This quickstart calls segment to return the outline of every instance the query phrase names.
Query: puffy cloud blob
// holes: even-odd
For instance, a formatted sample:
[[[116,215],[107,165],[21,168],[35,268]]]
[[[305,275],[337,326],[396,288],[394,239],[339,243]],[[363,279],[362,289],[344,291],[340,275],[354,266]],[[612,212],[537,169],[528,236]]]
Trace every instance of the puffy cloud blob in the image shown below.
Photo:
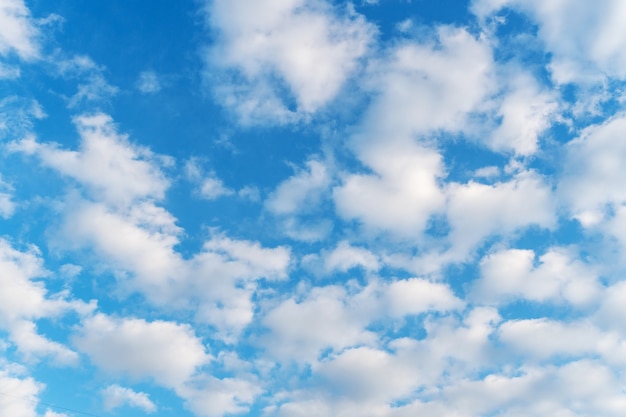
[[[527,355],[532,358],[545,359],[556,356],[563,357],[576,357],[597,352],[600,341],[603,336],[600,330],[587,322],[564,323],[543,318],[541,319],[515,320],[506,322],[500,325],[498,332],[499,339],[505,343],[514,351]]]
[[[362,134],[374,140],[386,142],[409,138],[413,135],[426,135],[438,130],[457,132],[466,126],[467,116],[482,108],[484,99],[494,90],[492,53],[488,44],[474,37],[465,30],[442,25],[437,29],[433,40],[421,42],[405,41],[394,48],[375,66],[365,83],[377,96],[364,117]]]
[[[38,143],[32,137],[11,144],[11,149],[38,156],[44,165],[51,167],[62,174],[74,179],[86,187],[96,198],[101,199],[110,204],[126,205],[138,199],[149,198],[162,199],[169,183],[160,168],[167,160],[152,154],[148,149],[129,143],[126,136],[118,134],[110,116],[103,114],[88,115],[79,116],[74,120],[81,138],[81,145],[78,151],[63,150],[54,145]]]
[[[84,314],[92,308],[82,303],[66,300],[66,294],[61,293],[49,296],[43,282],[34,280],[50,275],[45,269],[36,247],[26,252],[21,252],[15,249],[5,239],[0,239],[0,281],[2,288],[0,295],[0,328],[7,330],[11,339],[17,346],[20,351],[28,357],[50,356],[59,364],[75,364],[78,359],[77,354],[61,344],[50,340],[37,333],[35,321],[42,318],[58,317],[67,312],[73,310]]]
[[[572,253],[565,249],[556,247],[549,250],[537,259],[535,253],[531,250],[510,249],[496,252],[486,256],[480,263],[481,277],[476,283],[472,291],[472,296],[482,302],[498,304],[504,304],[517,299],[523,299],[540,302],[567,302],[579,307],[588,306],[602,294],[602,287],[598,281],[598,276],[591,268],[583,263]]]
[[[495,99],[497,107],[495,117],[501,121],[494,130],[490,132],[485,140],[488,147],[496,151],[512,151],[519,155],[531,155],[537,151],[539,135],[549,127],[551,122],[556,116],[556,112],[559,108],[556,95],[541,89],[536,80],[528,74],[518,70],[511,73],[506,72],[502,77],[506,79],[505,86],[500,98]]]
[[[318,241],[327,236],[332,227],[331,221],[318,214],[322,211],[322,204],[327,196],[332,178],[326,163],[322,161],[312,158],[305,163],[305,168],[296,170],[295,174],[279,184],[273,192],[269,195],[264,204],[266,210],[275,216],[281,231],[290,238],[303,241]]]
[[[388,352],[368,347],[359,347],[351,349],[347,349],[337,356],[325,360],[313,368],[313,370],[325,389],[346,400],[371,403],[384,402],[405,398],[417,388],[423,376],[420,373],[406,357],[397,356]]]
[[[601,124],[592,126],[583,130],[578,138],[567,144],[567,153],[564,165],[564,170],[559,187],[559,191],[570,208],[573,216],[586,228],[600,224],[606,218],[608,207],[621,205],[626,203],[626,192],[620,179],[625,175],[626,159],[626,141],[621,139],[626,135],[626,117],[625,113],[620,113]]]
[[[157,409],[156,405],[150,400],[148,394],[141,392],[136,392],[129,388],[122,387],[118,385],[110,385],[102,391],[102,393],[105,410],[109,411],[127,405],[133,407],[139,408],[148,413],[154,413]]]
[[[358,219],[367,227],[406,237],[416,238],[421,234],[432,214],[442,211],[445,206],[445,196],[438,183],[444,174],[442,156],[433,146],[417,142],[438,131],[458,132],[467,124],[468,115],[478,110],[492,89],[492,60],[490,48],[463,30],[440,26],[435,40],[429,43],[404,42],[392,50],[387,59],[374,66],[368,80],[375,97],[354,137],[351,145],[357,157],[371,173],[345,174],[341,186],[335,188],[333,194],[338,213],[346,219]]]
[[[217,417],[242,413],[248,411],[254,400],[262,391],[257,382],[252,378],[249,380],[241,378],[230,378],[218,379],[211,376],[204,376],[187,384],[178,390],[178,394],[185,398],[187,407],[196,415],[204,417]]]
[[[231,79],[217,88],[217,94],[227,106],[232,107],[238,112],[244,122],[252,122],[268,118],[272,121],[285,122],[301,115],[313,113],[335,97],[346,80],[356,69],[359,58],[365,54],[374,30],[364,19],[352,12],[347,12],[342,15],[326,1],[318,0],[307,2],[300,0],[273,0],[261,3],[253,0],[215,0],[207,3],[208,22],[216,34],[217,41],[209,53],[210,72],[219,70]],[[297,109],[289,109],[287,101],[293,99]]]
[[[330,273],[334,271],[346,272],[351,269],[356,267],[360,267],[367,271],[376,271],[380,269],[381,263],[378,257],[367,249],[350,245],[349,242],[344,240],[339,242],[333,250],[323,253],[323,272]]]
[[[456,412],[466,416],[485,415],[497,412],[503,416],[542,416],[546,415],[581,416],[587,417],[596,416],[619,416],[626,408],[626,397],[620,388],[615,374],[607,367],[597,362],[585,360],[565,364],[563,367],[525,368],[520,376],[490,375],[479,381],[466,380],[444,390],[442,401],[448,410],[447,416]]]
[[[411,279],[399,280],[394,281],[388,284],[384,290],[384,299],[387,309],[392,317],[402,317],[406,315],[418,314],[429,311],[440,311],[442,312],[462,309],[464,306],[464,302],[455,296],[449,287],[445,284],[430,282],[424,279],[412,278]]]
[[[39,32],[31,17],[29,9],[25,5],[23,0],[3,0],[0,4],[0,55],[6,55],[10,52],[14,52],[19,55],[21,59],[30,59],[38,57],[39,53],[39,47],[38,42]]]
[[[417,315],[432,312],[439,312],[443,313],[464,308],[464,303],[454,295],[447,285],[429,282],[423,279],[413,278],[389,283],[373,282],[351,293],[338,286],[316,287],[309,292],[304,299],[289,298],[268,311],[261,322],[272,332],[261,340],[275,358],[286,359],[314,363],[322,351],[328,349],[335,352],[339,352],[346,348],[362,345],[374,346],[378,343],[376,335],[366,329],[369,324],[383,318],[400,319],[408,315]]]
[[[626,30],[622,23],[626,17],[626,7],[621,0],[604,0],[592,3],[567,0],[548,2],[537,0],[526,1],[516,0],[473,0],[472,10],[481,18],[485,18],[496,13],[504,8],[512,8],[526,13],[539,24],[538,35],[545,44],[548,51],[552,53],[551,71],[554,80],[559,83],[599,81],[606,76],[622,78],[626,77]]]
[[[374,174],[348,174],[343,180],[343,184],[333,189],[333,195],[338,214],[347,219],[358,219],[367,227],[377,230],[388,231],[403,237],[417,237],[424,230],[431,215],[444,207],[445,197],[438,184],[438,179],[443,173],[443,166],[441,156],[437,151],[412,143],[395,144],[391,143],[380,143],[363,150],[360,155],[374,171]]]
[[[556,221],[554,201],[551,188],[540,175],[532,171],[522,171],[509,181],[489,185],[471,181],[466,184],[450,184],[447,190],[449,198],[447,214],[451,230],[448,236],[451,247],[448,254],[452,259],[462,260],[477,245],[486,237],[495,234],[506,234],[533,225],[548,228],[552,227]]]
[[[197,337],[189,325],[163,321],[148,322],[143,319],[110,317],[100,313],[84,320],[74,336],[73,340],[78,349],[88,355],[94,363],[104,370],[112,373],[129,375],[134,378],[151,378],[165,387],[177,388],[194,375],[200,367],[208,363],[210,359],[201,340]]]
[[[331,348],[337,350],[358,344],[371,344],[375,342],[376,338],[374,334],[363,329],[369,320],[355,308],[347,305],[348,295],[343,288],[336,286],[330,286],[319,288],[313,288],[304,300],[297,302],[292,298],[285,300],[266,314],[262,322],[272,333],[261,341],[275,358],[283,360],[293,359],[310,362],[316,360],[321,350]]]
[[[11,395],[0,395],[0,414],[5,416],[20,417],[37,417],[36,409],[39,393],[43,390],[43,385],[37,382],[32,378],[21,378],[4,369],[0,370],[0,392]]]
[[[312,159],[306,162],[306,169],[300,171],[288,179],[282,182],[272,194],[268,198],[265,203],[266,209],[276,215],[296,215],[301,212],[310,209],[311,206],[318,203],[322,193],[327,189],[330,183],[330,177],[326,166],[322,162]]]

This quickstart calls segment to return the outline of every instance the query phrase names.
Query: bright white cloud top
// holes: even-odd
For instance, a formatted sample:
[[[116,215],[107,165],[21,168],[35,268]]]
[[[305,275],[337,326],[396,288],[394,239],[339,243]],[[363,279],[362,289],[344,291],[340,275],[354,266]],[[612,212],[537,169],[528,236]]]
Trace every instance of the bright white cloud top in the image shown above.
[[[577,1],[460,0],[456,1],[205,0],[114,2],[0,0],[0,416],[29,417],[148,415],[163,417],[355,417],[512,417],[516,416],[621,417],[626,415],[626,71],[626,7],[621,0]]]

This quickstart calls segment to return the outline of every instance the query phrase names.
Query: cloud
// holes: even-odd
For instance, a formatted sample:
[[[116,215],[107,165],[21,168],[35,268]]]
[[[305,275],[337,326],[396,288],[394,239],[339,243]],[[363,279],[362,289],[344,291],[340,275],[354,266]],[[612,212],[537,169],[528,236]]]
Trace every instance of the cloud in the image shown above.
[[[482,20],[506,8],[510,8],[523,12],[533,19],[539,26],[538,35],[552,56],[549,68],[555,81],[560,84],[572,82],[601,82],[605,76],[621,78],[626,78],[626,33],[622,23],[626,16],[626,8],[621,0],[603,0],[593,4],[569,0],[548,3],[538,0],[525,1],[513,0],[473,0],[471,8]]]
[[[492,253],[483,258],[480,264],[481,277],[474,286],[472,293],[477,300],[484,303],[505,304],[519,299],[523,299],[537,302],[570,303],[580,308],[588,306],[596,301],[603,292],[596,272],[577,258],[576,254],[564,248],[555,247],[550,249],[536,260],[536,255],[533,250],[510,249]]]
[[[499,124],[488,135],[487,139],[483,139],[489,148],[495,151],[502,152],[512,151],[519,155],[531,155],[539,150],[539,135],[549,128],[552,121],[556,119],[558,115],[559,106],[556,94],[541,88],[536,79],[529,74],[518,71],[506,71],[501,77],[505,79],[501,98],[494,100],[498,101],[495,118],[500,120]]]
[[[153,94],[159,92],[162,88],[161,83],[157,75],[154,71],[144,71],[139,74],[138,79],[136,83],[136,87],[141,93],[146,94]]]
[[[315,159],[311,159],[306,162],[306,169],[300,170],[293,176],[281,183],[265,202],[265,208],[274,214],[279,215],[296,215],[317,205],[322,194],[327,188],[330,182],[330,178],[328,170],[324,163]]]
[[[362,344],[372,344],[376,339],[374,334],[364,329],[369,319],[356,311],[346,302],[349,298],[344,289],[338,286],[329,286],[320,288],[313,288],[300,303],[291,298],[282,302],[266,314],[262,321],[263,325],[271,330],[271,334],[262,341],[273,357],[282,361],[293,359],[300,361],[315,361],[322,350],[329,348],[339,351],[346,347]]]
[[[132,318],[117,318],[98,313],[92,317],[85,319],[74,335],[73,342],[80,351],[88,355],[94,363],[107,372],[128,375],[134,378],[151,378],[164,387],[177,388],[192,377],[202,366],[209,362],[211,358],[207,353],[204,345],[189,325],[165,321],[148,322],[142,319]]]
[[[207,58],[209,75],[216,70],[230,81],[220,82],[216,88],[216,95],[226,106],[234,109],[245,123],[264,121],[284,123],[319,110],[336,96],[344,83],[357,69],[358,61],[366,52],[375,30],[360,16],[348,11],[342,13],[323,0],[304,2],[300,0],[274,0],[261,4],[252,0],[240,0],[232,1],[218,0],[207,3],[207,22],[215,34],[217,41],[211,48]],[[294,106],[289,106],[289,101],[295,102]]]
[[[75,365],[78,361],[77,354],[62,344],[48,339],[38,333],[35,322],[39,319],[59,317],[71,311],[75,311],[82,314],[88,313],[93,307],[77,301],[67,300],[67,294],[62,293],[49,295],[43,283],[37,279],[49,276],[49,272],[43,267],[43,263],[37,248],[31,247],[29,251],[21,252],[13,248],[7,240],[0,238],[0,280],[3,290],[0,294],[0,328],[9,332],[9,338],[17,347],[20,352],[30,359],[49,356],[59,365]]]
[[[533,225],[545,228],[552,228],[556,221],[555,203],[550,185],[546,183],[546,179],[533,171],[521,171],[509,181],[489,185],[471,181],[466,184],[449,183],[447,191],[448,197],[447,217],[451,229],[447,238],[451,246],[448,255],[457,260],[462,260],[477,245],[485,238],[494,234],[507,234]]]
[[[432,216],[444,210],[446,197],[440,185],[445,173],[443,157],[429,137],[442,131],[457,132],[466,127],[471,114],[481,109],[493,88],[492,60],[490,47],[464,30],[450,27],[438,27],[431,39],[422,42],[404,41],[390,50],[370,71],[366,83],[374,97],[351,141],[351,148],[366,170],[359,173],[344,173],[341,185],[333,189],[333,196],[339,215],[345,219],[357,219],[367,228],[393,234],[405,238],[419,239]]]
[[[147,413],[152,413],[157,411],[157,407],[149,398],[148,394],[141,392],[136,392],[129,388],[122,387],[118,385],[110,385],[102,391],[104,406],[105,410],[110,411],[125,405],[142,409]]]
[[[221,417],[225,415],[233,415],[247,412],[254,400],[262,391],[257,382],[239,378],[228,378],[220,379],[210,376],[206,376],[196,380],[192,384],[188,384],[179,390],[180,395],[187,400],[186,406],[195,414],[203,417]]]
[[[432,214],[443,209],[446,200],[437,180],[443,175],[443,167],[441,155],[437,151],[411,143],[381,143],[371,145],[361,152],[361,158],[367,161],[367,165],[373,168],[374,174],[347,174],[341,184],[333,189],[333,195],[338,214],[345,219],[358,219],[365,227],[383,231],[388,231],[403,237],[419,237]]]
[[[0,414],[15,417],[37,417],[36,407],[38,400],[38,396],[44,387],[43,384],[39,383],[30,377],[22,378],[16,375],[12,375],[9,371],[2,369],[0,372],[0,392],[4,393],[10,393],[10,395],[0,395]]]
[[[335,271],[346,272],[353,268],[360,267],[367,271],[378,271],[381,267],[381,263],[376,255],[366,249],[350,245],[349,242],[344,240],[339,242],[335,248],[331,251],[324,253],[323,260],[323,268],[326,273],[331,273]]]
[[[29,60],[39,57],[40,51],[40,47],[38,43],[39,31],[28,10],[23,0],[4,0],[0,5],[0,55],[6,55],[10,52],[14,52],[23,59]]]
[[[567,144],[563,172],[559,185],[559,192],[573,215],[584,227],[592,227],[599,224],[605,220],[611,207],[615,209],[626,202],[626,192],[620,180],[623,174],[626,163],[626,146],[622,140],[615,140],[626,133],[626,114],[619,113],[602,123],[588,127],[582,131],[578,137]]]
[[[142,198],[162,199],[169,183],[161,169],[168,161],[155,155],[146,148],[129,143],[126,135],[119,135],[111,117],[101,113],[75,117],[74,122],[81,138],[81,145],[78,151],[60,149],[57,145],[40,143],[31,137],[12,143],[10,149],[39,157],[44,165],[54,169],[60,173],[77,181],[88,189],[93,196],[115,205],[125,205]]]

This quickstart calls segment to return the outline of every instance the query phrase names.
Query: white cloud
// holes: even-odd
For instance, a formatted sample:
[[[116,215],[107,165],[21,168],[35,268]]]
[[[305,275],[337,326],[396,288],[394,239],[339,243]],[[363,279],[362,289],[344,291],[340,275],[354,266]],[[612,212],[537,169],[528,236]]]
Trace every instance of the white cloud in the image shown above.
[[[339,11],[325,1],[277,0],[262,3],[252,0],[216,0],[208,3],[207,9],[208,23],[216,33],[217,41],[209,53],[210,73],[218,69],[233,79],[218,87],[217,94],[228,107],[233,107],[245,123],[268,118],[272,121],[286,122],[299,114],[304,115],[315,112],[334,98],[346,80],[356,69],[359,58],[365,54],[374,30],[364,19],[352,12],[346,12],[339,16]],[[297,107],[291,111],[281,90],[285,90]]]
[[[527,14],[539,24],[538,36],[545,44],[546,48],[552,55],[550,66],[553,78],[557,83],[600,81],[606,76],[622,78],[626,78],[626,30],[622,24],[626,16],[626,7],[621,0],[602,0],[594,3],[566,0],[546,2],[539,0],[522,1],[518,0],[473,0],[472,9],[482,19],[499,12],[502,8],[514,8]]]
[[[117,94],[119,90],[118,88],[109,84],[104,77],[104,76],[98,73],[94,73],[89,76],[85,83],[78,85],[78,90],[74,95],[69,98],[68,105],[69,108],[75,108],[80,105],[92,102],[106,101]]]
[[[434,283],[416,278],[387,283],[372,281],[366,287],[354,288],[348,293],[345,288],[338,286],[314,287],[303,296],[286,299],[268,311],[262,320],[263,325],[272,332],[261,339],[273,357],[281,361],[288,360],[315,363],[320,353],[326,350],[337,353],[349,347],[365,346],[376,347],[378,338],[366,327],[378,319],[401,319],[406,316],[434,312],[443,313],[464,308],[464,303],[454,295],[447,285]]]
[[[11,149],[38,156],[44,165],[48,166],[86,186],[96,197],[104,200],[108,203],[126,205],[137,199],[145,198],[162,199],[169,184],[161,169],[167,160],[152,153],[146,148],[129,143],[127,137],[118,133],[111,117],[101,113],[98,114],[78,116],[74,120],[81,138],[81,144],[78,151],[60,149],[55,145],[40,143],[31,137],[11,144]]]
[[[195,415],[206,417],[221,417],[227,415],[239,414],[248,411],[255,398],[262,392],[257,381],[238,378],[228,378],[220,379],[210,376],[205,376],[194,381],[178,390],[179,395],[185,398],[187,407],[193,411]]]
[[[207,200],[211,200],[219,198],[219,197],[233,194],[233,191],[225,187],[223,183],[219,178],[214,177],[210,177],[202,180],[200,187],[200,195]]]
[[[368,403],[387,402],[405,397],[418,387],[422,376],[406,359],[381,350],[365,347],[360,347],[351,349],[347,349],[338,355],[325,360],[312,369],[321,380],[325,390],[332,392],[346,400]]]
[[[464,302],[455,296],[447,284],[433,283],[424,279],[412,278],[411,279],[397,280],[387,285],[384,290],[386,307],[392,317],[402,317],[406,315],[417,314],[429,311],[438,311],[442,312],[461,309],[464,307]]]
[[[491,48],[485,40],[476,38],[465,30],[448,26],[438,26],[432,37],[417,41],[402,41],[374,64],[365,81],[366,86],[376,97],[362,121],[361,135],[371,140],[394,143],[399,140],[408,140],[415,136],[424,137],[435,131],[458,132],[466,126],[468,116],[483,108],[484,101],[494,90],[494,66]]]
[[[110,385],[102,391],[104,406],[105,410],[110,411],[126,405],[133,407],[139,408],[148,413],[152,413],[157,411],[157,407],[149,398],[148,394],[141,392],[137,392],[129,388],[122,387],[118,385]]]
[[[193,376],[199,369],[211,359],[202,342],[195,334],[191,326],[164,321],[149,322],[134,318],[113,318],[100,313],[83,321],[73,338],[74,343],[80,351],[88,355],[95,364],[105,371],[116,374],[125,374],[135,378],[151,378],[164,387],[173,388],[179,387]]]
[[[336,286],[329,286],[320,288],[313,288],[307,295],[305,299],[299,302],[292,298],[285,300],[266,314],[262,322],[272,333],[262,340],[273,357],[282,361],[293,359],[310,362],[315,361],[321,350],[328,348],[337,350],[358,344],[372,344],[376,339],[374,334],[363,329],[369,319],[346,305],[347,294],[343,288]]]
[[[418,237],[425,227],[431,215],[444,207],[445,197],[438,184],[438,179],[443,175],[443,165],[441,156],[437,151],[411,143],[398,144],[390,143],[372,145],[360,152],[360,156],[376,172],[372,174],[347,174],[341,185],[332,190],[338,214],[347,219],[358,219],[367,227],[376,230],[389,231],[404,237]]]
[[[358,219],[368,228],[392,233],[405,238],[419,238],[432,215],[444,211],[445,195],[439,184],[445,173],[443,159],[439,151],[424,141],[436,131],[458,132],[467,125],[469,115],[480,109],[493,88],[491,49],[464,30],[440,26],[431,40],[421,43],[407,41],[400,44],[370,70],[366,83],[374,95],[374,99],[351,141],[351,146],[357,157],[370,172],[345,174],[342,185],[334,189],[334,199],[339,215],[347,219]]]
[[[0,415],[15,417],[37,417],[36,407],[39,393],[43,390],[44,386],[30,377],[22,379],[18,376],[12,374],[3,368],[0,372],[0,392],[4,394],[11,394],[9,395],[0,395]]]
[[[162,87],[158,75],[153,71],[142,71],[139,75],[136,85],[136,87],[141,93],[146,94],[152,94],[156,93],[160,91]]]
[[[447,210],[448,221],[451,228],[448,238],[451,246],[448,254],[452,259],[461,260],[486,237],[495,234],[506,234],[533,225],[545,228],[552,228],[556,221],[555,205],[551,188],[540,175],[532,171],[522,171],[509,181],[489,185],[471,181],[466,184],[449,184],[447,191],[449,200]]]
[[[306,169],[300,170],[293,176],[281,183],[265,202],[266,209],[277,215],[296,215],[304,211],[310,210],[318,204],[322,193],[326,190],[330,183],[330,179],[328,170],[324,163],[314,159],[311,159],[306,162]]]
[[[326,273],[335,271],[346,272],[351,269],[357,267],[361,267],[367,271],[376,271],[380,269],[381,264],[377,256],[366,249],[350,245],[349,242],[344,240],[339,242],[335,248],[331,251],[324,253],[323,265]]]
[[[59,343],[52,341],[37,333],[35,321],[42,318],[58,317],[69,311],[76,311],[80,313],[86,313],[92,308],[80,302],[68,301],[64,293],[49,295],[43,282],[34,280],[50,275],[48,271],[44,269],[42,260],[37,249],[33,247],[28,251],[21,252],[13,248],[8,241],[0,238],[0,281],[3,290],[0,294],[0,327],[9,333],[9,338],[27,358],[33,358],[49,356],[58,364],[67,365],[76,364],[78,359],[76,353]]]
[[[626,114],[620,113],[601,124],[588,127],[582,131],[578,138],[568,143],[566,147],[567,153],[564,165],[564,170],[559,187],[560,194],[568,205],[573,216],[578,219],[583,226],[588,227],[595,226],[602,222],[607,214],[607,207],[616,206],[626,203],[626,191],[621,180],[625,173],[626,161],[626,141],[616,139],[626,135]]]
[[[498,338],[509,346],[511,350],[525,354],[535,358],[544,359],[556,356],[562,358],[566,356],[575,357],[596,352],[603,335],[600,331],[589,323],[581,322],[565,323],[542,318],[542,319],[515,320],[502,323],[498,330]]]
[[[0,4],[0,55],[6,55],[10,52],[15,52],[23,59],[31,59],[39,57],[39,47],[38,42],[39,32],[23,0],[3,0]]]
[[[216,176],[215,172],[205,173],[198,160],[193,158],[186,162],[185,167],[185,174],[188,180],[198,185],[197,193],[201,197],[208,200],[213,200],[224,196],[233,195],[235,192],[231,189],[225,186],[222,180]],[[242,190],[242,194],[246,195],[246,191]]]
[[[497,104],[497,109],[495,117],[501,121],[494,130],[490,133],[486,142],[490,149],[497,151],[512,151],[520,155],[530,155],[537,152],[539,135],[549,127],[559,107],[555,93],[542,90],[536,81],[531,75],[518,71],[506,72],[500,77],[505,79],[505,86],[502,96]]]
[[[504,304],[517,299],[523,299],[540,302],[567,302],[579,307],[588,306],[599,298],[602,292],[602,288],[598,281],[598,276],[591,268],[580,261],[574,253],[563,248],[554,247],[549,250],[537,259],[535,253],[531,250],[512,249],[496,252],[486,256],[480,263],[481,277],[476,283],[472,291],[473,297],[482,302]]]

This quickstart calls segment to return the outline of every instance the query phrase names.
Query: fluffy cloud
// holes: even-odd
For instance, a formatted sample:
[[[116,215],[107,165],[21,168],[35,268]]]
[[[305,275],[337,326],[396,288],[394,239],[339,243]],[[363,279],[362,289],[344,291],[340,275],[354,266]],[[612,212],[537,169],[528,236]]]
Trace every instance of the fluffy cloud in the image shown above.
[[[136,392],[129,388],[122,387],[118,385],[110,385],[102,391],[103,399],[105,410],[110,411],[116,408],[126,405],[133,407],[139,408],[148,413],[156,412],[157,408],[156,405],[151,401],[146,393],[140,392]]]
[[[147,148],[130,144],[126,136],[118,134],[111,116],[100,114],[75,117],[74,121],[81,138],[81,145],[78,151],[63,150],[54,145],[39,143],[31,137],[12,144],[11,149],[39,157],[43,164],[77,181],[88,189],[94,197],[101,199],[111,204],[129,204],[138,199],[146,198],[161,199],[169,183],[160,169],[166,160],[151,153]]]
[[[297,303],[295,299],[287,299],[271,310],[263,319],[263,324],[271,331],[271,335],[264,339],[264,343],[275,358],[282,360],[294,359],[302,361],[315,361],[322,349],[331,348],[339,350],[348,346],[366,343],[373,343],[376,339],[374,334],[364,330],[368,318],[346,305],[347,295],[343,288],[334,286],[312,289],[305,299]]]
[[[496,103],[497,108],[495,118],[501,120],[496,128],[487,135],[486,144],[495,151],[511,151],[520,155],[531,155],[539,149],[539,135],[546,130],[557,116],[556,112],[559,108],[556,94],[543,90],[537,81],[530,75],[518,70],[506,71],[500,77],[505,79],[503,91]]]
[[[578,260],[574,253],[562,248],[552,248],[538,258],[532,250],[510,249],[493,253],[485,257],[480,263],[481,277],[473,289],[473,293],[478,300],[484,302],[501,304],[520,299],[524,299],[539,302],[567,302],[580,307],[587,306],[598,299],[602,292],[602,288],[598,280],[597,274],[588,266]]]
[[[39,393],[43,390],[43,385],[37,382],[32,378],[21,378],[3,369],[0,372],[0,392],[4,394],[10,393],[10,395],[0,395],[0,412],[2,415],[18,417],[37,417],[36,407]]]
[[[8,241],[0,238],[0,280],[3,290],[0,294],[0,328],[9,332],[9,337],[21,352],[28,357],[42,357],[49,356],[60,365],[76,364],[78,358],[76,353],[59,343],[52,341],[37,333],[35,321],[44,318],[58,317],[65,313],[73,310],[84,313],[92,308],[79,302],[66,300],[66,294],[48,295],[44,283],[35,280],[49,275],[48,271],[44,269],[42,260],[36,248],[32,247],[29,251],[21,252],[13,248]]]
[[[177,388],[194,375],[200,367],[206,364],[210,359],[202,342],[189,325],[179,324],[173,322],[159,321],[148,322],[142,319],[109,317],[103,314],[96,314],[95,316],[85,319],[74,337],[74,344],[102,369],[115,374],[125,374],[135,378],[151,378],[165,387]]]
[[[542,319],[515,320],[502,323],[498,330],[498,335],[501,340],[508,345],[511,350],[525,354],[534,358],[545,359],[553,356],[566,357],[575,357],[596,352],[603,334],[589,323],[567,323],[554,321],[542,318]]]
[[[355,288],[349,294],[344,287],[337,286],[313,287],[303,299],[289,298],[268,311],[263,319],[263,323],[272,333],[261,338],[263,343],[274,357],[281,360],[290,359],[305,362],[315,362],[321,352],[329,349],[334,352],[340,352],[344,349],[361,345],[377,346],[376,335],[367,329],[368,325],[380,319],[401,319],[408,315],[418,315],[433,312],[443,313],[464,308],[464,303],[454,295],[447,285],[428,282],[423,279],[413,278],[386,283],[373,281],[365,287]]]
[[[597,225],[603,221],[612,207],[617,207],[622,204],[626,203],[626,192],[620,179],[624,174],[624,167],[626,167],[626,141],[618,139],[626,136],[626,115],[619,113],[603,123],[589,127],[583,130],[578,138],[567,144],[567,155],[564,165],[564,171],[559,188],[560,193],[568,204],[572,214],[585,227]]]
[[[370,172],[345,175],[341,185],[335,188],[333,194],[338,213],[346,219],[358,219],[367,227],[390,232],[400,236],[415,238],[420,236],[432,215],[443,210],[445,206],[445,196],[439,184],[445,172],[442,155],[424,140],[437,131],[457,132],[467,125],[469,115],[479,109],[492,90],[492,60],[490,48],[463,30],[440,26],[431,42],[403,42],[389,53],[389,57],[375,66],[367,79],[375,98],[363,117],[363,122],[352,139],[351,146],[357,157]]]
[[[334,188],[333,194],[338,213],[346,219],[358,219],[367,227],[377,230],[389,231],[404,237],[417,237],[423,231],[431,215],[444,207],[445,197],[438,184],[438,178],[444,173],[441,157],[437,151],[411,143],[398,145],[390,143],[367,147],[361,155],[375,171],[375,174],[350,174],[345,177],[342,185]]]
[[[550,67],[554,80],[559,83],[595,81],[600,81],[605,75],[622,78],[626,77],[626,33],[622,23],[626,17],[626,8],[621,0],[603,0],[592,4],[573,0],[566,0],[555,2],[546,2],[539,0],[524,1],[518,0],[473,0],[472,10],[481,18],[485,18],[496,13],[504,8],[511,8],[528,14],[539,26],[538,35],[545,44],[548,51],[552,53],[552,60]]]
[[[6,55],[10,52],[14,52],[24,59],[30,59],[38,57],[39,53],[39,47],[38,42],[39,32],[23,0],[4,0],[0,5],[0,55]]]
[[[348,77],[355,71],[359,58],[365,54],[374,29],[360,17],[349,11],[341,13],[327,2],[322,0],[307,2],[300,0],[272,0],[261,4],[253,0],[215,0],[207,3],[208,23],[215,32],[217,41],[209,53],[210,73],[218,69],[232,80],[217,87],[217,94],[226,106],[234,108],[245,123],[267,118],[273,121],[286,122],[301,114],[305,115],[316,111],[334,98]],[[290,109],[287,103],[293,99],[296,109]]]
[[[509,181],[489,185],[471,181],[466,184],[452,184],[448,186],[449,201],[447,211],[448,219],[451,229],[448,237],[451,247],[449,255],[454,259],[462,259],[478,244],[486,237],[495,234],[505,234],[533,225],[549,228],[554,226],[556,219],[555,206],[551,188],[540,175],[532,171],[522,171]]]

